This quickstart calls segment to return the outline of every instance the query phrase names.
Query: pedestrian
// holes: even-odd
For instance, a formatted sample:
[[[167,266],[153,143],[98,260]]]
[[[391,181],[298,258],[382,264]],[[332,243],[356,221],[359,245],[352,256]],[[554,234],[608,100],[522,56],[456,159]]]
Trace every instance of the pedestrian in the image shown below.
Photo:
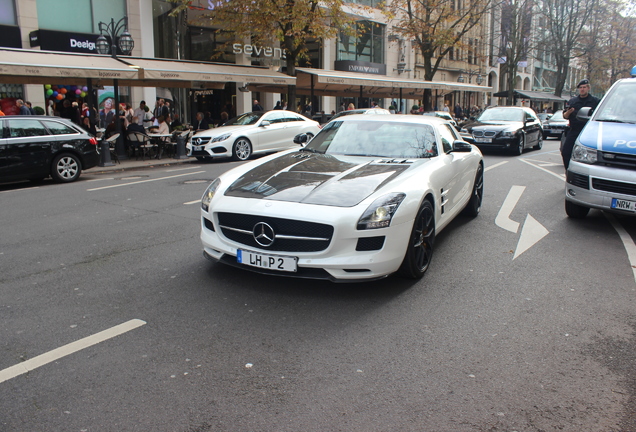
[[[253,104],[252,111],[264,111],[263,107],[260,105],[259,101],[255,99]]]
[[[587,120],[580,120],[576,117],[579,110],[584,107],[590,107],[595,110],[601,99],[592,96],[589,92],[591,87],[588,79],[582,79],[577,86],[579,95],[572,98],[566,103],[566,108],[563,112],[563,117],[569,120],[569,126],[567,134],[561,146],[561,152],[564,166],[567,171],[571,157],[574,144],[578,136],[587,122]]]
[[[347,109],[348,110],[353,110],[355,109],[355,105],[353,103],[349,103]]]
[[[139,107],[135,109],[132,116],[137,118],[137,124],[144,126],[143,125],[145,114],[145,110],[146,104],[144,100],[142,100],[139,105]]]
[[[31,115],[31,113],[28,107],[27,107],[22,99],[17,99],[16,102],[16,106],[18,107],[19,111],[19,115]]]
[[[455,107],[454,108],[454,113],[455,117],[457,120],[461,120],[463,117],[463,111],[459,103],[456,103]]]
[[[448,102],[445,102],[443,109],[444,112],[450,112],[450,111],[449,107]]]
[[[275,107],[272,109],[277,110],[282,110],[281,102],[279,101],[277,101]]]
[[[5,116],[5,114],[0,108],[0,117]]]
[[[36,115],[36,113],[33,107],[32,108],[32,103],[28,101],[26,101],[25,104],[28,108],[31,114],[32,115]]]

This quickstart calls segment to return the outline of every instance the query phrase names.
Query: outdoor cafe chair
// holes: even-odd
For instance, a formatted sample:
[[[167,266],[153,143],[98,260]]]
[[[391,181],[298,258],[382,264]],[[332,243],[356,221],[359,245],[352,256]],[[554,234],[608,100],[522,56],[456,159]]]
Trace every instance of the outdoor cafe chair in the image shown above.
[[[136,150],[136,155],[137,161],[140,156],[143,161],[146,157],[151,158],[151,154],[155,146],[156,145],[151,142],[151,138],[147,135],[140,132],[130,132],[127,134],[127,138],[132,148]]]
[[[115,144],[120,135],[118,132],[103,140],[109,144],[109,150],[111,155],[111,159],[115,160],[116,162],[121,164],[118,157],[117,153],[115,150]]]

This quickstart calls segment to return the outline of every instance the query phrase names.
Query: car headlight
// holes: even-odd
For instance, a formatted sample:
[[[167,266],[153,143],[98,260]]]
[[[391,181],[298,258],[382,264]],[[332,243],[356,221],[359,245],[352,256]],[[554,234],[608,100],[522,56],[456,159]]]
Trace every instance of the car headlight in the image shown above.
[[[218,142],[223,141],[227,139],[231,136],[231,133],[225,133],[227,134],[220,135],[210,140],[210,142]]]
[[[374,229],[388,227],[394,214],[406,195],[403,193],[392,193],[377,199],[368,207],[359,220],[357,224],[357,229],[359,230]]]
[[[587,164],[595,164],[597,161],[597,150],[593,149],[577,144],[575,144],[572,153],[571,160]]]
[[[202,209],[208,212],[210,203],[214,196],[216,191],[220,185],[220,179],[217,178],[208,186],[202,197],[201,201],[201,205]]]
[[[503,131],[502,134],[503,137],[514,137],[516,135],[517,131]]]

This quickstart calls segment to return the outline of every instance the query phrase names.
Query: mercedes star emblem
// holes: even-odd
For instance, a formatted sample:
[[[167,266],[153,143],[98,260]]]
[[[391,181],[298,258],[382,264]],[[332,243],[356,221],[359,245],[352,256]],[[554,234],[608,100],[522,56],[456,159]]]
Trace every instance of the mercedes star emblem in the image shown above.
[[[253,229],[253,234],[254,238],[258,244],[264,247],[268,247],[272,245],[275,238],[275,234],[273,228],[268,224],[264,222],[258,222]]]

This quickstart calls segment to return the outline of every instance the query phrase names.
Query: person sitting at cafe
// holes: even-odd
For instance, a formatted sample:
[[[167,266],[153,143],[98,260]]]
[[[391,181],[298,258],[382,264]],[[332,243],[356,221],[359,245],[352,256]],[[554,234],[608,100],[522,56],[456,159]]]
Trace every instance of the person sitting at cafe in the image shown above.
[[[220,115],[221,117],[220,121],[217,123],[217,127],[219,127],[221,126],[228,121],[228,117],[229,117],[228,113],[226,111],[222,111]]]
[[[197,112],[196,115],[196,119],[193,125],[195,131],[203,130],[207,130],[210,129],[209,123],[206,121],[202,112]]]
[[[169,126],[166,122],[166,118],[162,115],[157,119],[159,124],[159,127],[158,127],[156,132],[155,133],[163,135],[164,134],[170,134]]]
[[[174,116],[174,118],[170,124],[170,131],[174,131],[176,127],[177,128],[182,126],[182,124],[179,118],[179,115],[175,113]]]
[[[142,143],[138,141],[130,141],[128,138],[128,134],[132,132],[137,132],[145,135],[146,131],[144,127],[138,123],[138,118],[135,116],[133,116],[132,121],[128,126],[126,130],[126,148],[131,151],[131,156],[135,156],[137,148]]]
[[[96,128],[94,124],[91,122],[90,117],[83,117],[81,127],[88,132],[94,136],[98,135],[97,134]]]

